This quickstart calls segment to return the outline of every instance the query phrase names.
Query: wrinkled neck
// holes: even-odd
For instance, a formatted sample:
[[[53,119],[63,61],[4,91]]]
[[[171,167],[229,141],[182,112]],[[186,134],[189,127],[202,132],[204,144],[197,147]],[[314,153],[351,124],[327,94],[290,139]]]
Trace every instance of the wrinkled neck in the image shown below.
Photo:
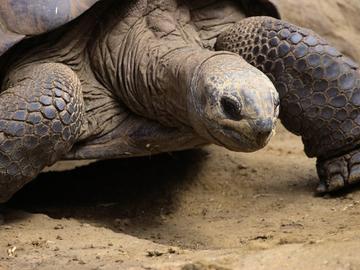
[[[94,57],[98,59],[95,68],[98,72],[98,78],[131,110],[137,114],[157,121],[167,126],[189,126],[188,101],[191,82],[197,68],[206,60],[220,53],[203,49],[195,40],[190,40],[180,34],[177,24],[169,26],[168,32],[157,31],[149,26],[149,18],[144,17],[136,20],[124,32],[124,23],[119,24],[109,31],[107,38],[102,41],[94,52]],[[196,36],[195,29],[191,36]]]
[[[198,64],[199,54],[202,50],[199,46],[192,44],[188,44],[180,38],[172,39],[171,37],[163,38],[157,37],[152,31],[148,30],[147,26],[144,20],[140,20],[129,32],[126,38],[121,45],[118,70],[119,75],[115,84],[115,88],[122,101],[133,111],[138,114],[145,117],[156,120],[167,126],[179,126],[188,123],[187,106],[188,89],[192,75]]]
[[[160,117],[167,117],[166,124],[172,121],[186,125],[190,125],[189,112],[189,100],[193,98],[191,91],[196,91],[196,89],[192,89],[194,79],[196,79],[199,68],[204,62],[218,53],[216,53],[193,46],[185,46],[172,49],[167,52],[160,58],[150,77],[154,86],[159,92],[162,97],[160,100],[161,104],[154,102],[158,104],[160,109],[167,113]],[[157,115],[157,119],[158,121],[160,115]]]

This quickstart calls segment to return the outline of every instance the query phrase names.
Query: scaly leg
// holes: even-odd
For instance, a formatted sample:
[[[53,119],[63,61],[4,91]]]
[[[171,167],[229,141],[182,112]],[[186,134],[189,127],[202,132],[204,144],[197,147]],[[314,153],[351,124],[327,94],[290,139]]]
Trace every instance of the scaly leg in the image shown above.
[[[360,182],[359,164],[360,128],[360,73],[357,65],[349,59],[345,57],[323,39],[313,32],[282,21],[267,17],[252,17],[244,20],[234,25],[217,39],[216,50],[226,50],[238,53],[247,61],[265,73],[273,82],[279,93],[281,102],[280,118],[287,129],[302,137],[307,155],[318,158],[317,168],[320,179],[319,192],[325,192],[339,189],[349,184]]]
[[[83,101],[80,82],[75,73],[65,65],[52,63],[28,65],[12,72],[6,82],[0,97],[0,202],[6,201],[25,184],[38,175],[45,166],[52,164],[68,152],[79,136],[82,123],[83,111]]]

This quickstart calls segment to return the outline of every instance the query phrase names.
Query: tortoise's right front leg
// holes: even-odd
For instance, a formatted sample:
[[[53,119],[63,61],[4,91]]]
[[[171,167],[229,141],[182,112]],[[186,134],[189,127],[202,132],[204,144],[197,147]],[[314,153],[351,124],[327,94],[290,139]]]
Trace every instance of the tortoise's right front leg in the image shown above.
[[[80,82],[75,73],[65,65],[52,63],[46,64],[31,65],[17,70],[10,75],[0,96],[0,202],[6,201],[25,184],[38,175],[45,166],[52,164],[68,152],[80,134],[83,114],[83,102]]]
[[[250,63],[265,73],[273,82],[279,93],[281,102],[280,119],[286,128],[297,135],[301,135],[305,148],[305,153],[310,157],[317,157],[317,169],[320,180],[320,184],[317,191],[321,193],[340,189],[351,184],[360,182],[360,71],[358,66],[351,60],[341,54],[325,40],[310,30],[282,21],[267,17],[252,17],[243,20],[226,30],[218,39],[216,45],[216,50],[226,50],[238,53]]]

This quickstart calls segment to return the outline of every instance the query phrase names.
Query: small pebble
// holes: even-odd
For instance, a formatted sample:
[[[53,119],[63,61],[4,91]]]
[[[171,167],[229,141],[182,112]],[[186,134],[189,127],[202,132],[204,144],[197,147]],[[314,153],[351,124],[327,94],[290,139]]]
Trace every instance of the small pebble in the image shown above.
[[[14,246],[10,248],[7,250],[7,252],[9,257],[15,257],[16,256],[15,252],[17,248],[18,247]]]
[[[54,228],[54,230],[57,230],[64,229],[64,226],[60,224],[57,224]]]
[[[165,253],[158,251],[154,250],[156,251],[147,251],[147,255],[145,256],[150,257],[159,257],[163,255]]]

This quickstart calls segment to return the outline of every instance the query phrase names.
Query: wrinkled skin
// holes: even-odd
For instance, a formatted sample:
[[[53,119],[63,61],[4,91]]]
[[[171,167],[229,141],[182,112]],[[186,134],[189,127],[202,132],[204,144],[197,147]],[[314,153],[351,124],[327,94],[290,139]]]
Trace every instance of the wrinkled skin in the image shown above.
[[[181,13],[176,1],[138,1],[126,3],[115,1],[102,2],[88,14],[72,25],[30,42],[27,53],[10,52],[9,61],[10,67],[3,81],[0,99],[0,201],[5,201],[15,192],[34,177],[45,167],[66,156],[70,158],[103,158],[145,155],[178,150],[214,143],[235,151],[255,151],[266,145],[272,134],[278,114],[279,99],[275,88],[267,77],[236,54],[224,51],[218,52],[204,48],[194,26],[183,23],[191,19],[186,11]],[[93,20],[94,16],[99,16],[102,10],[106,16],[102,21]]]
[[[0,201],[5,201],[18,189],[37,175],[43,167],[63,158],[74,159],[127,157],[179,150],[214,143],[236,151],[254,151],[264,146],[271,136],[279,110],[278,93],[262,71],[275,83],[280,95],[282,108],[280,117],[289,130],[303,137],[307,154],[318,157],[318,169],[322,182],[319,191],[338,189],[348,183],[358,181],[356,148],[357,132],[356,86],[358,82],[357,67],[315,34],[287,23],[264,17],[245,20],[239,4],[234,1],[193,1],[179,6],[177,1],[103,1],[74,23],[54,32],[30,41],[8,53],[6,60],[7,65],[0,98],[0,129],[2,136],[0,143]],[[346,110],[341,114],[340,97],[345,97]],[[336,129],[344,127],[341,134],[335,136]],[[333,114],[326,114],[327,108],[332,108]],[[341,116],[338,120],[335,109]],[[345,167],[351,170],[344,172]]]

